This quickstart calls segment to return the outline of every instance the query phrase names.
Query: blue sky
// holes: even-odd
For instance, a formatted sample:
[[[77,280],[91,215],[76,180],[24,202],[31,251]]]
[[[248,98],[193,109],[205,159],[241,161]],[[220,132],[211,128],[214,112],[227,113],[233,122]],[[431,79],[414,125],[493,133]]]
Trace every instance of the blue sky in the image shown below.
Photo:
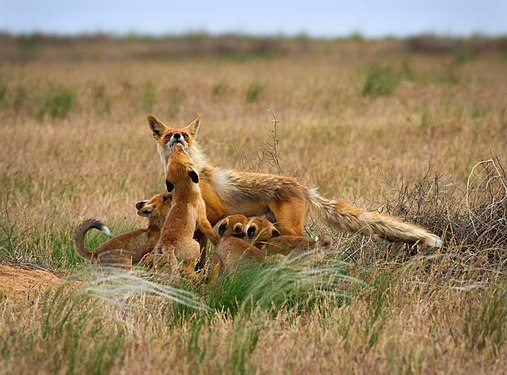
[[[346,36],[352,33],[360,33],[366,37],[401,36],[428,33],[456,36],[467,36],[479,33],[495,36],[507,34],[507,0],[386,0],[382,1],[364,0],[329,1],[325,0],[303,1],[270,0],[240,1],[219,0],[209,1],[115,0],[93,0],[83,1],[61,0],[0,0],[0,30],[16,34],[36,32],[64,34],[95,33],[99,32],[119,34],[134,33],[160,35],[202,31],[217,34],[232,32],[259,35],[294,35],[304,33],[311,36],[322,37]]]

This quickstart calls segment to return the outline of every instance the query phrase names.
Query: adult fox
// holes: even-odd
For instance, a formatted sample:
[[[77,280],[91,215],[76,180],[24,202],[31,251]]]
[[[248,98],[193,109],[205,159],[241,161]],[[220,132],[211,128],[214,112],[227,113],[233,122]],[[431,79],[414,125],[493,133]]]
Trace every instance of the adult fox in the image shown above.
[[[442,247],[442,240],[424,228],[404,221],[394,216],[372,212],[366,212],[341,200],[329,200],[319,195],[316,190],[307,188],[293,178],[279,175],[244,172],[212,166],[208,161],[197,141],[197,136],[201,122],[200,114],[183,128],[172,128],[167,126],[153,115],[149,114],[147,119],[165,170],[172,145],[179,143],[183,145],[193,160],[199,173],[201,190],[206,205],[207,215],[211,225],[215,225],[219,220],[228,215],[239,213],[249,216],[273,215],[282,235],[303,235],[303,227],[306,215],[310,209],[322,216],[326,224],[337,230],[370,235],[377,235],[383,238],[408,242],[420,242],[430,247]]]

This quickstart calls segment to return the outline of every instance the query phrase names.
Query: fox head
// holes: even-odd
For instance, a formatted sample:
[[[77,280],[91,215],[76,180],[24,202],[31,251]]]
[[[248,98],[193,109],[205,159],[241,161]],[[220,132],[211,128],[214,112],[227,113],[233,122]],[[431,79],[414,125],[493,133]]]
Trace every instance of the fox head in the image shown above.
[[[215,228],[221,238],[231,237],[232,236],[240,238],[244,238],[244,225],[248,222],[248,218],[241,214],[236,214],[234,215],[230,215],[223,219],[217,224]]]
[[[175,185],[186,186],[192,186],[188,184],[193,184],[197,185],[199,182],[199,176],[192,160],[181,143],[176,143],[171,146],[172,152],[169,157],[167,166],[166,183],[167,191],[172,193],[175,188]]]
[[[172,198],[171,194],[167,193],[161,193],[163,194],[158,194],[152,197],[148,200],[144,200],[137,202],[135,206],[137,210],[137,213],[139,216],[148,217],[156,215],[161,216],[165,216],[171,206]]]
[[[147,120],[152,133],[152,136],[156,143],[158,152],[160,156],[165,169],[167,168],[167,164],[174,145],[178,144],[182,145],[197,165],[198,169],[206,164],[206,160],[199,147],[196,141],[201,121],[201,115],[196,116],[188,125],[182,128],[172,128],[167,126],[161,121],[153,115],[149,113]]]
[[[264,217],[252,217],[244,226],[243,230],[246,235],[250,241],[254,244],[260,242],[266,241],[274,237],[280,236],[280,233],[273,223]]]
[[[172,200],[172,194],[168,193],[161,194],[157,194],[148,200],[138,201],[135,206],[137,210],[137,215],[149,218],[150,222],[153,222],[157,220],[163,222],[168,213],[171,206]]]

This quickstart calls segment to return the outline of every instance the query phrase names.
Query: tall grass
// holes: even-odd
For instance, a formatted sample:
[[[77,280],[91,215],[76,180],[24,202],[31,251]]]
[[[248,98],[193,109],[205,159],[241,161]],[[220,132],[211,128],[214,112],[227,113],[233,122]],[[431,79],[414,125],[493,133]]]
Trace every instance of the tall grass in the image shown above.
[[[399,82],[399,78],[398,73],[392,67],[388,66],[383,66],[373,65],[369,68],[366,80],[363,87],[362,94],[364,96],[370,96],[375,97],[384,96],[388,96],[392,95],[394,90]]]
[[[1,63],[5,97],[0,108],[0,261],[16,266],[44,268],[65,274],[67,282],[40,295],[33,285],[13,303],[8,297],[11,291],[0,288],[0,373],[33,373],[502,373],[507,366],[506,325],[506,203],[505,94],[507,67],[493,51],[457,62],[451,53],[407,52],[403,43],[391,40],[369,42],[347,40],[323,42],[300,38],[277,46],[284,51],[267,59],[170,56],[165,50],[153,57],[154,46],[138,39],[114,46],[96,40],[93,58],[82,44],[65,47],[81,59],[61,59],[58,44],[46,45],[43,39],[25,41],[31,55],[19,65],[16,59]],[[444,238],[443,249],[429,249],[327,230],[316,217],[305,223],[309,233],[326,232],[333,236],[336,246],[329,252],[292,259],[274,258],[259,266],[250,265],[224,276],[213,286],[199,285],[138,269],[128,272],[97,270],[76,256],[70,240],[74,229],[83,220],[93,217],[103,220],[116,234],[147,225],[136,213],[134,203],[165,190],[162,167],[145,118],[148,111],[156,113],[170,126],[183,126],[199,112],[204,115],[198,139],[212,164],[252,171],[280,173],[295,177],[328,198],[338,197],[368,210],[381,210],[426,227]],[[87,236],[87,246],[94,248],[107,239],[96,230]],[[276,118],[276,135],[271,129]]]
[[[264,89],[263,85],[257,82],[253,82],[248,86],[246,94],[246,99],[247,103],[253,103],[258,101],[261,96],[262,92],[263,94]]]
[[[38,113],[38,118],[41,120],[48,116],[54,119],[61,119],[66,117],[76,104],[77,100],[75,91],[72,88],[56,87],[50,89],[43,98]]]
[[[103,116],[109,116],[111,112],[111,101],[109,98],[108,94],[107,94],[105,85],[100,85],[96,87],[94,91],[95,103],[97,111]]]

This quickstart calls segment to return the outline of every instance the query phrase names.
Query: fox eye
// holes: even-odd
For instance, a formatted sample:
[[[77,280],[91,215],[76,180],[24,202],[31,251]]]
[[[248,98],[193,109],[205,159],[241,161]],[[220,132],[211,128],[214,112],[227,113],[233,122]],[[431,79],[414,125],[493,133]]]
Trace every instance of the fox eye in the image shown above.
[[[183,136],[185,140],[188,139],[188,134],[184,133],[183,132]]]
[[[163,202],[166,202],[168,198],[166,195],[163,195]]]
[[[172,136],[172,134],[167,134],[167,136],[166,134],[164,138],[167,140],[169,140]]]

